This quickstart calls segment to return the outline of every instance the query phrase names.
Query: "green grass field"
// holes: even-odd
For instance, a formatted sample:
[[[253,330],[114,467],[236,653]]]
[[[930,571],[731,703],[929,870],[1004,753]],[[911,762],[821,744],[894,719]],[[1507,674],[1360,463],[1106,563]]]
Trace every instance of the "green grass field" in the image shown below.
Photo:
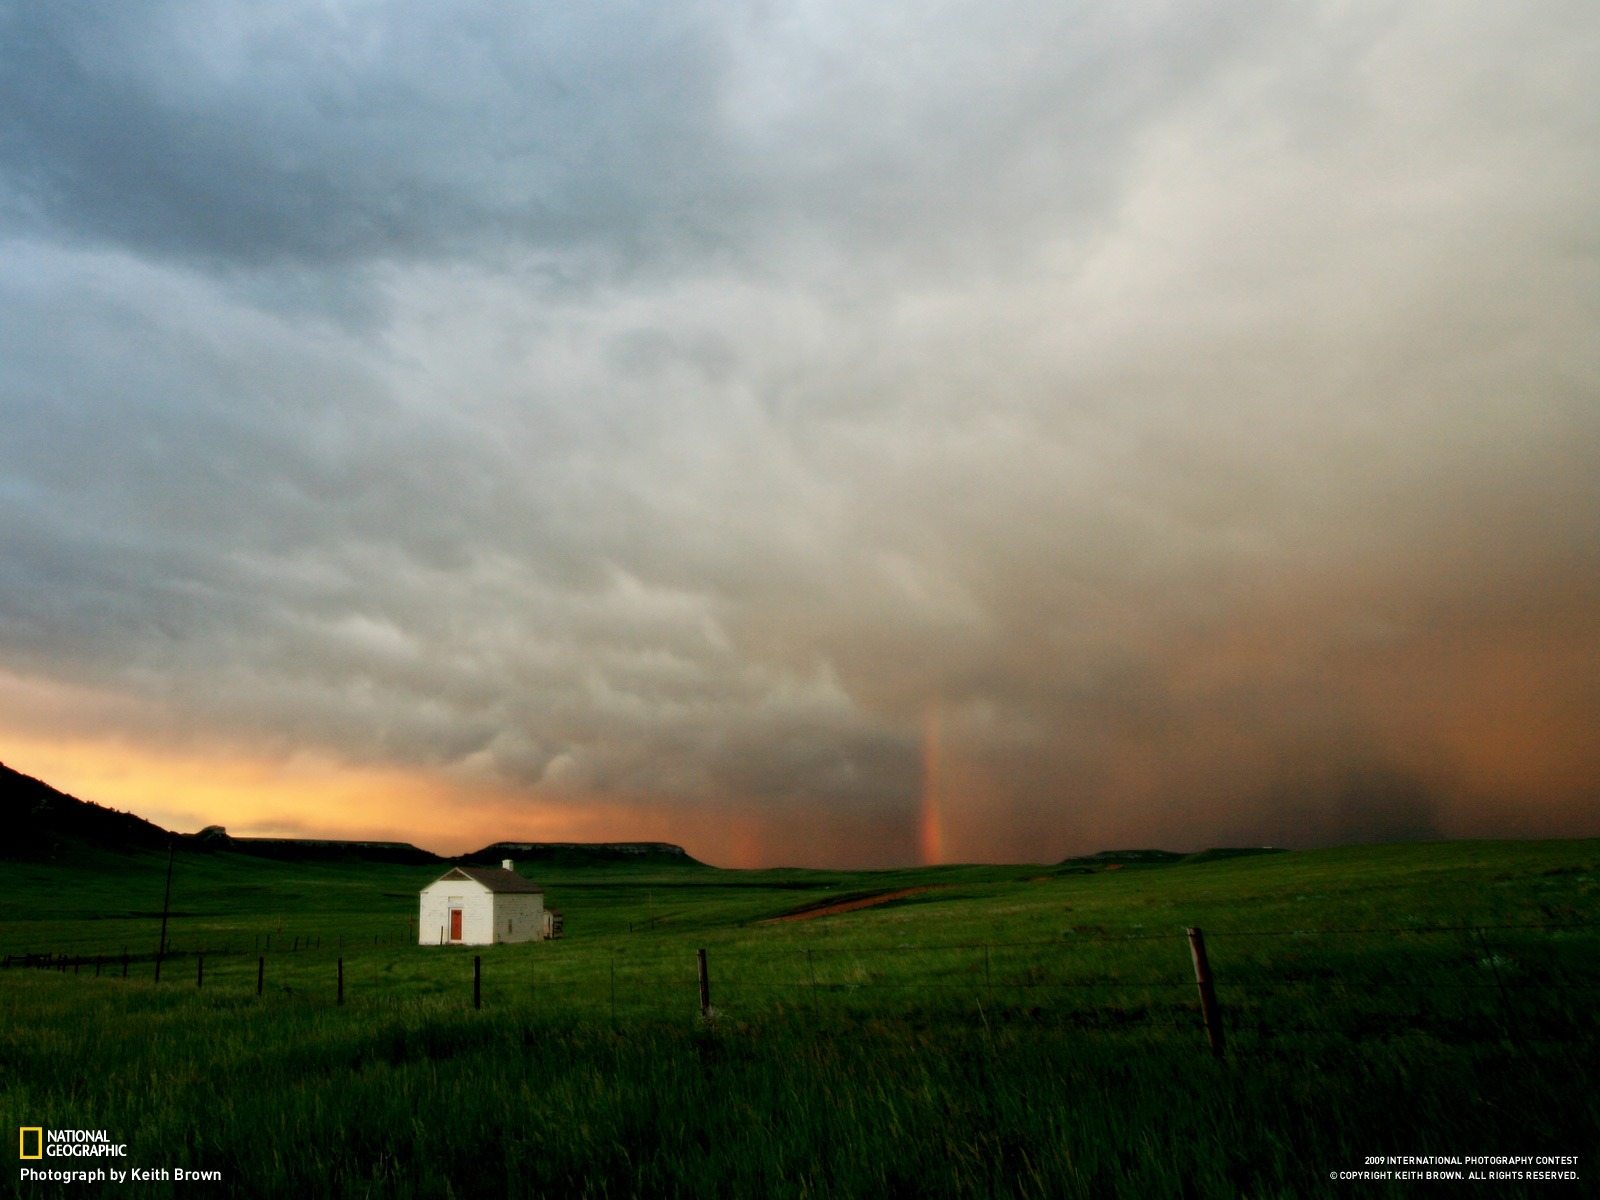
[[[1046,867],[947,867],[888,872],[722,871],[697,866],[552,869],[537,877],[567,921],[564,940],[477,950],[412,945],[416,891],[442,868],[281,863],[223,853],[178,855],[162,983],[152,981],[166,858],[87,851],[64,864],[8,864],[1,887],[0,953],[76,955],[77,972],[15,968],[0,973],[0,1110],[7,1126],[106,1129],[138,1166],[222,1170],[223,1183],[122,1185],[117,1193],[343,1196],[1279,1196],[1452,1194],[1467,1183],[1329,1180],[1379,1155],[1579,1155],[1574,1171],[1592,1180],[1600,1114],[1593,1007],[1600,988],[1600,841],[1387,846],[1230,858],[1085,873]],[[1220,1062],[1207,1051],[1184,926],[1204,928],[1229,1043]],[[940,885],[877,908],[774,925],[767,918],[866,892]],[[1586,1184],[1493,1181],[1474,1185],[1500,1196],[1569,1193]],[[708,950],[713,1014],[699,1013],[695,951]],[[84,1194],[84,1186],[16,1182],[19,1195]],[[472,1007],[473,955],[482,956],[482,1008]]]

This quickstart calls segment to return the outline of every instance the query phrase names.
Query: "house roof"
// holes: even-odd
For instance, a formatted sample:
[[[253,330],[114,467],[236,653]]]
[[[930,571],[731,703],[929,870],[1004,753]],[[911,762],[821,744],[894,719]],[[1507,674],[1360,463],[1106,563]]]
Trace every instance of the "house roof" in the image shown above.
[[[514,871],[498,868],[456,867],[441,876],[435,883],[453,880],[471,881],[481,884],[493,893],[543,893],[543,888],[529,881]]]

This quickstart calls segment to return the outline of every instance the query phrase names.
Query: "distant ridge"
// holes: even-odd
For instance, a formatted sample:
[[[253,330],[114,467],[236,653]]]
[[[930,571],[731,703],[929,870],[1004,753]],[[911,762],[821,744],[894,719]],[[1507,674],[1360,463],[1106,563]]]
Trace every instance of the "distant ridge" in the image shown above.
[[[1178,852],[1150,849],[1102,851],[1092,855],[1067,858],[1060,865],[1078,865],[1087,866],[1117,864],[1124,865],[1135,864],[1168,865],[1181,861],[1186,855]]]
[[[1223,859],[1286,852],[1281,847],[1223,847],[1188,853],[1149,849],[1102,851],[1092,855],[1066,858],[1057,866],[1081,869],[1103,868],[1135,865],[1164,866],[1201,863]]]
[[[220,850],[283,861],[341,861],[356,860],[414,865],[445,862],[441,856],[405,842],[253,837],[232,837],[222,826],[209,826],[194,835],[181,835],[185,842],[204,850]]]
[[[89,845],[124,851],[161,848],[168,844],[172,834],[139,816],[79,800],[40,781],[0,764],[0,825],[7,833],[0,841],[0,859],[52,859],[76,846]]]
[[[450,859],[405,842],[300,838],[234,837],[217,824],[193,834],[176,834],[136,815],[81,800],[0,763],[0,860],[51,860],[85,846],[123,852],[160,850],[174,844],[188,851],[235,853],[281,861],[363,861],[410,865],[456,862],[466,865],[497,865],[506,858],[548,865],[577,866],[632,862],[656,865],[703,866],[678,845],[659,842],[562,843],[502,842]]]
[[[507,858],[522,862],[569,866],[594,865],[623,862],[646,863],[658,865],[705,866],[688,855],[683,847],[671,843],[652,842],[574,843],[570,842],[500,842],[458,857],[455,861],[468,865],[495,865]]]

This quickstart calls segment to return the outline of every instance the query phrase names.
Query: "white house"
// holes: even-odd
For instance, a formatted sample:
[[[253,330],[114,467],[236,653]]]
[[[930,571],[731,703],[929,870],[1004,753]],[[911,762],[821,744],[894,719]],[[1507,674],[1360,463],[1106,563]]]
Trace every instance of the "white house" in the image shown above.
[[[544,908],[543,889],[514,872],[511,860],[503,860],[501,868],[454,867],[421,891],[418,933],[420,945],[481,945],[539,940],[552,935],[550,914]]]

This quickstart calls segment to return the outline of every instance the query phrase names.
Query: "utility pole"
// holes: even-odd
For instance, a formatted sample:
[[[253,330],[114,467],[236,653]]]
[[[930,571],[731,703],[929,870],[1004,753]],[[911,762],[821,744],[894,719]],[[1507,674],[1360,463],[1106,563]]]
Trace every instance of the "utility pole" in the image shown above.
[[[169,860],[167,866],[160,938],[155,967],[155,981],[160,982],[161,967],[165,949],[165,943],[170,905],[170,896],[175,846],[175,841],[169,840]]]

